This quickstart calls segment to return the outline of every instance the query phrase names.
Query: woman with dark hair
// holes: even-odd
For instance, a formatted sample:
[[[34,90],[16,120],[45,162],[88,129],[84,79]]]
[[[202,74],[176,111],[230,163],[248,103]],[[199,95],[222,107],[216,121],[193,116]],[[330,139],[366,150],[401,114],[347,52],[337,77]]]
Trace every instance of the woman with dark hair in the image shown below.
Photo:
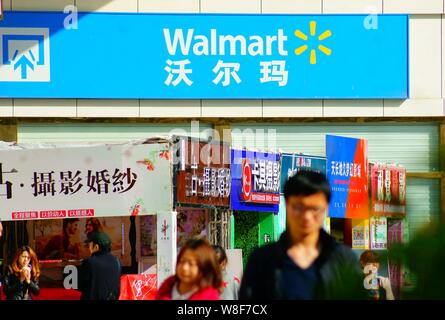
[[[226,269],[228,261],[227,255],[224,249],[218,245],[214,245],[213,248],[215,252],[218,263],[219,263],[223,278],[223,290],[220,296],[221,300],[238,300],[238,294],[239,290],[240,280],[232,274],[228,273]]]
[[[7,272],[5,276],[3,285],[7,300],[32,300],[32,295],[38,295],[40,292],[38,281],[40,274],[39,262],[35,253],[29,246],[25,246],[20,248],[19,248],[11,264],[8,268]]]
[[[177,260],[176,273],[164,281],[159,290],[156,297],[157,300],[219,300],[219,295],[222,284],[222,278],[221,271],[212,247],[204,239],[189,239],[181,249]]]
[[[85,233],[88,239],[93,234],[97,232],[102,232],[102,226],[100,220],[96,218],[89,218],[86,220],[85,229]]]
[[[63,220],[63,233],[60,235],[56,235],[50,239],[44,250],[43,255],[43,259],[79,259],[80,253],[80,244],[73,241],[73,237],[77,235],[78,231],[79,219],[75,218],[69,218]]]

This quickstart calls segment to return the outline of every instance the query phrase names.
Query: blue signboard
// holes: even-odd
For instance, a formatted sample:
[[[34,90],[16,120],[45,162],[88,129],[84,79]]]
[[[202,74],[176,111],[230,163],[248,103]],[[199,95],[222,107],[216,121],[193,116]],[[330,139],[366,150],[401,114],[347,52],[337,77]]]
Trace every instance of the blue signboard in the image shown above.
[[[310,170],[318,172],[326,173],[326,158],[306,155],[300,154],[291,154],[283,153],[281,156],[281,193],[283,193],[285,184],[287,180],[300,170]]]
[[[326,140],[327,170],[327,177],[330,183],[332,191],[332,195],[329,210],[329,216],[335,218],[349,218],[360,219],[369,217],[368,204],[368,145],[367,140],[346,137],[327,135]]]
[[[232,179],[231,206],[232,210],[252,211],[273,212],[278,212],[280,200],[279,190],[280,186],[280,175],[281,171],[279,154],[257,152],[242,150],[232,150],[231,157],[231,171]]]
[[[149,14],[79,13],[77,28],[63,27],[68,14],[53,12],[6,12],[0,27],[0,98],[81,98],[126,99],[368,99],[394,98],[403,99],[408,97],[408,15],[378,15],[377,25],[368,25],[369,15],[233,15],[211,14]]]

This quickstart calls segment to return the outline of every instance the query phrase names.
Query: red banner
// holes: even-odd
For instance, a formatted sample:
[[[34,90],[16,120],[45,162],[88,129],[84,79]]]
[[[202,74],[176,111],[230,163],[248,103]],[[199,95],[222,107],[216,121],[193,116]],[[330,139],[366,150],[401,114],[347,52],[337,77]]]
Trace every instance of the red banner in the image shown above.
[[[139,274],[135,275],[125,275],[121,277],[121,284],[120,295],[119,300],[154,300],[157,292],[157,278],[156,274]]]
[[[255,203],[274,204],[279,204],[280,202],[280,196],[278,195],[263,193],[252,193],[251,196],[250,201]]]

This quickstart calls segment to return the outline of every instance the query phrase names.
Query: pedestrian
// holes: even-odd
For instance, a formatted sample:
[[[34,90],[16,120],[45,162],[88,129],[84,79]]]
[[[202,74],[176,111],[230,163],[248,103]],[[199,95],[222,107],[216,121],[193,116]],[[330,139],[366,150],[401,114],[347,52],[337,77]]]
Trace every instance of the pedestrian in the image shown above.
[[[339,243],[322,229],[325,216],[331,197],[330,185],[324,174],[311,171],[300,171],[286,182],[284,189],[287,228],[278,241],[256,249],[250,256],[241,282],[240,295],[240,300],[261,299],[270,300],[274,299],[299,300],[324,299],[366,299],[361,272],[357,260],[351,249]]]
[[[1,220],[0,221],[0,239],[2,237],[3,233],[3,228]]]
[[[237,277],[227,271],[227,266],[228,260],[227,255],[224,249],[218,245],[214,245],[213,248],[215,252],[222,274],[223,280],[223,290],[220,295],[221,300],[238,300],[238,297],[240,281]]]
[[[360,264],[364,271],[364,286],[368,293],[369,300],[395,300],[392,290],[390,280],[389,278],[378,275],[378,271],[380,267],[380,259],[379,255],[376,251],[366,250],[361,254],[360,259]]]
[[[16,254],[12,262],[7,269],[6,275],[4,276],[3,289],[7,300],[32,300],[32,296],[39,295],[40,289],[38,281],[40,274],[40,269],[38,259],[34,251],[29,246],[23,246],[17,250]]]
[[[78,288],[81,293],[81,300],[116,300],[119,298],[120,290],[121,265],[118,259],[111,252],[111,241],[108,235],[103,232],[97,232],[92,234],[90,238],[86,240],[89,246],[91,257],[83,261],[80,267]]]
[[[192,238],[183,245],[178,255],[175,275],[166,279],[160,287],[156,297],[157,300],[219,300],[220,291],[222,287],[222,275],[214,251],[205,239],[196,239]]]

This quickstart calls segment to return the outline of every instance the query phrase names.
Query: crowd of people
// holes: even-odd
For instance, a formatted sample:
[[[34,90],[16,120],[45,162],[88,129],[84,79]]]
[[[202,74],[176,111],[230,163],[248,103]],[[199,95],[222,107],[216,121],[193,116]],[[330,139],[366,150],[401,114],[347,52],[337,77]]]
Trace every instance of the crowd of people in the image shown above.
[[[324,217],[331,198],[330,186],[324,174],[308,171],[301,171],[289,179],[285,184],[284,193],[287,215],[287,228],[278,241],[256,249],[250,256],[241,281],[227,270],[227,254],[221,246],[212,246],[203,238],[192,238],[181,247],[177,260],[175,274],[165,280],[157,291],[156,300],[269,300],[282,299],[287,300],[338,299],[394,299],[389,279],[376,276],[379,265],[379,258],[376,252],[365,250],[359,261],[350,248],[338,242],[323,230]],[[91,257],[83,261],[79,269],[79,277],[78,286],[83,300],[115,300],[119,299],[121,268],[120,262],[111,252],[111,241],[107,234],[102,231],[96,221],[91,220],[87,223],[88,233],[87,243]],[[8,269],[3,281],[3,288],[7,299],[20,300],[29,300],[40,292],[38,280],[40,273],[37,257],[33,250],[27,246],[19,249]],[[47,251],[50,255],[57,248],[62,247],[67,255],[75,253],[66,240],[76,227],[76,221],[71,221],[64,224],[64,237],[56,238],[49,246]]]

